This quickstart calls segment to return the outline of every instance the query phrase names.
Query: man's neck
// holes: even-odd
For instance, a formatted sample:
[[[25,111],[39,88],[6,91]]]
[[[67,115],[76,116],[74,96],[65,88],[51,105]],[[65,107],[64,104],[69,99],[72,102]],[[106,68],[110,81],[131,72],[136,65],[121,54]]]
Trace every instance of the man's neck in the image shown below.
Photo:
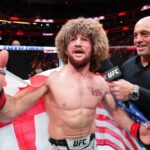
[[[78,75],[82,77],[88,76],[86,75],[90,73],[89,69],[89,65],[87,65],[84,67],[78,68],[70,64],[67,64],[66,66],[69,72],[70,72],[74,75]]]
[[[150,61],[150,56],[143,56],[145,57],[141,56],[141,62],[144,67],[147,67],[145,66],[149,65]]]

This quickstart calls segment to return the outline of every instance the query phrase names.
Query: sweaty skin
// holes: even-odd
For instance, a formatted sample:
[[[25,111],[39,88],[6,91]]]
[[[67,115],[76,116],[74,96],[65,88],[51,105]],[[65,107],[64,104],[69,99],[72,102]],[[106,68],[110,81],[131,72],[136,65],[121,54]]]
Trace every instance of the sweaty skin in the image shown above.
[[[58,139],[67,139],[78,138],[83,137],[95,132],[95,124],[96,108],[101,101],[106,108],[121,127],[129,131],[134,121],[130,119],[128,115],[120,108],[116,105],[114,100],[112,96],[109,91],[109,86],[102,77],[94,74],[95,65],[100,66],[98,65],[99,59],[103,56],[99,54],[104,54],[103,51],[107,50],[107,46],[93,46],[94,42],[98,43],[100,37],[101,39],[101,43],[108,43],[102,40],[107,37],[101,37],[103,35],[102,26],[97,22],[89,20],[83,19],[81,18],[73,21],[80,21],[80,24],[75,24],[77,28],[76,32],[72,32],[68,38],[66,38],[67,41],[63,48],[61,48],[62,42],[62,38],[56,40],[57,46],[58,48],[60,45],[60,50],[64,50],[61,53],[58,49],[59,55],[64,56],[64,65],[59,72],[52,72],[45,83],[39,87],[27,89],[22,92],[14,97],[7,96],[5,105],[0,111],[0,121],[7,122],[13,119],[33,106],[38,100],[41,96],[45,96],[45,106],[49,119],[49,127],[48,131],[51,138]],[[144,127],[140,125],[140,135],[142,136],[142,140],[146,143],[150,143],[150,131]],[[78,30],[78,27],[81,23],[86,24],[86,29],[91,34],[85,34],[85,32],[80,32],[81,29],[85,28],[83,25]],[[68,30],[73,25],[64,26],[64,29]],[[100,34],[101,35],[95,40],[91,38]],[[4,76],[1,81],[2,82],[5,76],[1,74],[0,77]],[[66,31],[62,33],[66,34]],[[0,91],[2,88],[0,86]],[[94,61],[97,60],[97,63]],[[61,35],[61,33],[57,35]],[[65,60],[65,56],[67,57]]]
[[[90,39],[80,34],[78,34],[72,38],[68,44],[66,53],[68,57],[68,63],[58,72],[53,72],[49,77],[47,84],[49,91],[46,96],[45,104],[48,115],[50,119],[49,130],[49,136],[55,139],[60,139],[75,138],[85,136],[92,133],[95,133],[95,122],[96,108],[99,102],[105,101],[106,106],[110,111],[114,110],[115,111],[117,107],[116,106],[114,100],[109,92],[109,88],[106,82],[101,76],[97,76],[89,70],[91,55],[92,48],[91,47],[91,43]],[[132,120],[129,124],[133,124]]]
[[[73,71],[69,71],[66,69],[70,66],[64,66],[61,71],[52,73],[48,80],[49,93],[46,96],[46,108],[48,113],[50,117],[49,134],[53,138],[57,139],[72,138],[84,136],[95,132],[95,114],[96,108],[98,104],[102,99],[105,93],[105,88],[104,88],[106,85],[104,81],[105,80],[100,77],[98,77],[93,74],[89,72],[84,76],[83,76],[79,73],[73,73]],[[99,86],[99,83],[101,83],[101,86]]]
[[[80,137],[85,136],[92,133],[95,133],[95,120],[96,108],[98,104],[102,99],[106,91],[104,79],[96,76],[91,72],[89,70],[89,65],[90,65],[89,61],[91,57],[91,42],[89,38],[85,37],[79,34],[71,38],[67,48],[66,54],[67,54],[69,60],[67,65],[66,65],[58,72],[53,72],[50,76],[48,80],[47,84],[49,91],[45,98],[45,103],[46,109],[50,118],[49,130],[49,134],[51,138],[58,139],[63,139]]]

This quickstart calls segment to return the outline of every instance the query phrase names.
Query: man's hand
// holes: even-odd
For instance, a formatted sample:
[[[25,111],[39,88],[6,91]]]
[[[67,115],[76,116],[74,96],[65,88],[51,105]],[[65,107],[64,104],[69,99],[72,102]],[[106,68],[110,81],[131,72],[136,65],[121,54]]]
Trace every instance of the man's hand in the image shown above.
[[[150,122],[148,122],[147,124],[146,122],[146,126],[144,125],[145,126],[141,125],[140,128],[140,139],[144,144],[149,145],[150,143]]]
[[[111,81],[113,82],[109,83],[111,92],[113,93],[116,98],[117,99],[125,101],[129,99],[129,97],[130,93],[133,88],[134,85],[127,81],[123,79],[121,79],[117,81]]]
[[[4,50],[3,49],[0,53],[0,69],[2,69],[6,66],[8,59],[8,51]],[[2,88],[4,83],[4,74],[2,73],[0,73],[0,92]]]

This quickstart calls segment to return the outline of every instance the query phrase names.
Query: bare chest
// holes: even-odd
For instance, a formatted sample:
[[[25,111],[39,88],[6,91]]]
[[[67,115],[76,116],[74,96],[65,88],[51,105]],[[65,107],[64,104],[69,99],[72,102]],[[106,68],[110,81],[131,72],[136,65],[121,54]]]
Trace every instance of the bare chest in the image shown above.
[[[51,88],[52,97],[53,103],[59,107],[65,109],[75,109],[84,108],[91,109],[96,108],[97,105],[102,98],[103,93],[101,89],[99,89],[97,85],[91,85],[91,83],[78,82],[74,83],[66,82],[65,83],[61,82],[62,83],[58,83],[58,85],[52,85]]]

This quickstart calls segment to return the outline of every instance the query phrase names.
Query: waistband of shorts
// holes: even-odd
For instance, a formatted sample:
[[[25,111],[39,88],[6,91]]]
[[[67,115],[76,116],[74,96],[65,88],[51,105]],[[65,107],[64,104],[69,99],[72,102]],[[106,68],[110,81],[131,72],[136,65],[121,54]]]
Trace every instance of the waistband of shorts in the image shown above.
[[[55,145],[64,146],[68,146],[66,139],[62,139],[60,140],[54,139],[50,137],[49,140],[50,143]],[[92,133],[90,136],[90,140],[91,142],[94,138],[95,140],[95,133]],[[79,136],[79,138],[80,138],[80,137]]]

